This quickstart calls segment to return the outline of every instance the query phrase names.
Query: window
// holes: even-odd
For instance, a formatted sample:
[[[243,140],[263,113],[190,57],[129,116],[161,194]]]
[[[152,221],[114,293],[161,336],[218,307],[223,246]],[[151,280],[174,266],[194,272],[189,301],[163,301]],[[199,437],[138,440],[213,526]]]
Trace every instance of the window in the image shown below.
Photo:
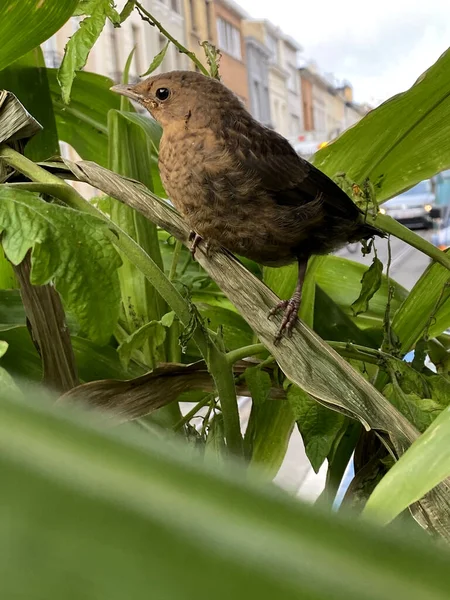
[[[288,75],[289,73],[287,85],[289,90],[293,92],[297,93],[298,89],[298,78],[297,69],[291,65],[289,65],[288,68]]]
[[[122,73],[121,68],[119,48],[118,41],[115,29],[109,21],[107,24],[108,42],[107,67],[109,75],[114,81],[119,82],[121,78]]]
[[[171,0],[171,7],[173,11],[178,13],[181,14],[181,11],[180,0]]]
[[[253,82],[254,86],[254,116],[257,120],[261,120],[262,116],[261,115],[261,94],[260,83],[259,81],[255,81]]]
[[[298,116],[291,113],[290,118],[290,135],[294,137],[294,136],[298,136],[300,132],[300,120]]]
[[[241,39],[239,30],[227,21],[220,18],[219,17],[217,23],[219,48],[240,61],[242,57],[241,48]]]
[[[132,31],[133,45],[135,48],[134,58],[134,62],[135,74],[137,75],[141,74],[144,70],[142,67],[141,60],[140,33],[140,29],[136,24],[132,24]]]
[[[194,31],[198,30],[197,29],[197,22],[195,8],[195,4],[194,0],[189,0],[189,7],[191,22],[191,29]]]
[[[45,63],[48,68],[58,68],[61,63],[61,57],[57,51],[56,38],[54,35],[43,42],[42,47]]]
[[[278,62],[279,58],[278,51],[278,43],[277,39],[273,36],[269,34],[267,34],[266,39],[266,44],[270,52],[270,60],[273,62]]]

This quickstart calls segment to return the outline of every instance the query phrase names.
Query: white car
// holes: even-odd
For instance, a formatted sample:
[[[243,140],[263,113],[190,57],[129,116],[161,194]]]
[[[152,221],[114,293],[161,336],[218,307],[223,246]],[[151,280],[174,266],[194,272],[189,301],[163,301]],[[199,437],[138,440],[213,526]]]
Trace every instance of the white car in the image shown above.
[[[383,214],[387,214],[411,229],[428,229],[433,227],[433,221],[430,213],[435,205],[435,195],[432,189],[431,180],[424,180],[412,188],[384,203],[379,211]]]

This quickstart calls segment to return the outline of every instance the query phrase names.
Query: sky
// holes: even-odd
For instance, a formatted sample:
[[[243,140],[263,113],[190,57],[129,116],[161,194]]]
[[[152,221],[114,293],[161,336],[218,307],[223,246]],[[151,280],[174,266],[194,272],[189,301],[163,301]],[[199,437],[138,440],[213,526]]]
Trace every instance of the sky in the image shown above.
[[[393,95],[410,87],[425,70],[434,63],[450,44],[450,0],[372,0],[368,2],[356,0],[238,0],[239,4],[254,18],[266,18],[298,41],[303,48],[302,58],[315,61],[320,73],[332,73],[339,80],[346,79],[352,83],[355,102],[368,102],[375,105]]]

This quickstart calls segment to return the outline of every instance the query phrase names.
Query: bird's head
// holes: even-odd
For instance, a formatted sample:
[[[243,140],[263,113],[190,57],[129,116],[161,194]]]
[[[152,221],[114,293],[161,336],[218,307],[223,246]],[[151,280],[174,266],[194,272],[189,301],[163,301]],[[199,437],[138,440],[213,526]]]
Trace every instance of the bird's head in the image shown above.
[[[227,88],[218,81],[196,72],[186,71],[174,71],[150,77],[136,84],[114,85],[111,90],[134,100],[146,108],[154,118],[164,127],[178,122],[183,124],[188,120],[199,126],[208,126],[211,119],[217,118],[222,110],[228,110],[242,107],[238,98]]]

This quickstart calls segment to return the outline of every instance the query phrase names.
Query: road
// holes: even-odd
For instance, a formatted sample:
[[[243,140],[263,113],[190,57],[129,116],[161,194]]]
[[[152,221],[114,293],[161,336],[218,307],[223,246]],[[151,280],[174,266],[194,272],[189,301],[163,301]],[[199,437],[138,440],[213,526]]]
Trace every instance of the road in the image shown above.
[[[391,257],[390,276],[409,291],[422,274],[428,265],[430,260],[427,256],[403,242],[395,238],[391,238]],[[363,257],[360,250],[360,244],[354,244],[353,247],[357,249],[355,253],[351,253],[347,247],[336,253],[337,255],[369,265],[371,264],[373,256]],[[385,266],[384,273],[388,260],[388,241],[376,239],[376,244],[378,256]],[[421,236],[430,241],[432,230],[424,231],[416,231]]]

